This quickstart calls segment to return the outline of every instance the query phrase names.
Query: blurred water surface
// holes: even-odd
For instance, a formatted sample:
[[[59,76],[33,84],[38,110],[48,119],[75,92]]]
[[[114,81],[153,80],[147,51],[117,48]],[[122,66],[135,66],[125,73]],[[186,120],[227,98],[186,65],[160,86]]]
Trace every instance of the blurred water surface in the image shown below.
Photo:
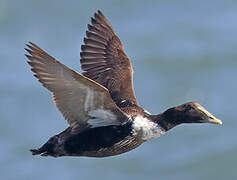
[[[176,1],[104,1],[57,1],[23,0],[19,1],[7,0],[0,0],[0,7],[0,107],[0,165],[1,179],[13,180],[40,179],[103,179],[107,180],[128,179],[177,179],[188,180],[211,179],[236,179],[237,146],[236,135],[236,99],[237,85],[236,81],[237,73],[237,35],[237,1],[224,0],[216,1],[207,0],[195,1],[184,0]],[[122,155],[102,159],[88,158],[53,158],[33,157],[28,150],[33,147],[39,147],[51,136],[65,129],[67,125],[60,113],[56,109],[51,99],[50,93],[43,88],[32,75],[26,61],[23,48],[28,41],[34,42],[65,64],[81,73],[79,62],[80,45],[85,34],[86,25],[97,8],[101,10],[109,20],[123,43],[127,54],[133,62],[135,91],[140,105],[152,113],[159,113],[169,107],[181,104],[187,101],[197,101],[204,106],[217,117],[223,120],[223,126],[206,125],[183,125],[171,130],[166,136],[146,143],[137,149]]]

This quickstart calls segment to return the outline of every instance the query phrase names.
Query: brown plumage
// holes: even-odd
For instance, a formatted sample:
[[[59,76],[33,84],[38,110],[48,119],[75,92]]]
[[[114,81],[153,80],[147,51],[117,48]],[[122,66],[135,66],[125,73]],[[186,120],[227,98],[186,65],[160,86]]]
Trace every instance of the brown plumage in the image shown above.
[[[91,118],[88,114],[88,111],[92,111],[98,109],[107,111],[108,110],[112,112],[119,117],[117,123],[115,120],[112,124],[119,124],[129,118],[119,109],[111,98],[108,90],[99,84],[79,74],[65,66],[34,44],[30,43],[32,45],[27,45],[29,49],[25,49],[32,56],[26,55],[30,61],[28,63],[32,66],[31,70],[35,73],[34,76],[38,78],[39,82],[41,82],[43,86],[53,93],[53,98],[56,105],[70,125],[74,129],[79,126],[81,130],[88,125],[87,121]],[[88,96],[87,97],[88,92],[93,94],[93,98],[87,100]],[[86,106],[85,101],[89,101],[87,107],[83,108],[82,107]]]
[[[134,93],[133,82],[133,70],[130,62],[124,51],[123,45],[119,39],[109,23],[106,19],[104,15],[100,11],[94,14],[94,18],[91,18],[91,25],[88,25],[88,31],[86,31],[86,37],[84,40],[84,45],[81,46],[81,68],[85,71],[83,75],[97,82],[107,88],[109,91],[113,100],[114,100],[118,106],[119,102],[123,100],[127,100],[137,104],[137,101]]]
[[[51,92],[56,105],[59,110],[67,121],[69,125],[67,129],[59,134],[52,137],[40,148],[31,150],[33,155],[51,156],[55,157],[66,156],[78,156],[101,157],[111,156],[123,153],[132,150],[146,141],[160,136],[172,128],[183,123],[208,123],[221,124],[222,122],[217,119],[198,103],[190,102],[176,107],[170,108],[164,112],[157,115],[152,115],[145,111],[138,104],[134,93],[133,84],[133,71],[129,60],[125,53],[122,45],[111,26],[102,13],[98,11],[91,20],[91,25],[88,25],[88,29],[84,43],[81,47],[81,66],[84,71],[82,75],[72,70],[58,61],[34,44],[29,42],[26,50],[29,54],[26,55],[35,77],[39,80],[41,84]]]

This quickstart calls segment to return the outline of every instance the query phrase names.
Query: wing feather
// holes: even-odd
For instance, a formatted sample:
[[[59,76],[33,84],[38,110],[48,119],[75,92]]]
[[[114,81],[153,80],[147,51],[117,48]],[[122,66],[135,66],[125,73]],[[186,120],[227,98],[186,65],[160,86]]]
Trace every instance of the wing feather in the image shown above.
[[[81,59],[80,61],[82,70],[84,70],[83,75],[97,82],[108,89],[110,93],[112,98],[118,106],[121,101],[126,100],[131,101],[135,104],[137,104],[133,86],[133,72],[131,64],[128,58],[124,52],[123,46],[113,29],[103,14],[99,10],[91,19],[91,24],[88,25],[88,29],[86,32],[86,38],[84,38],[84,45],[81,46]]]
[[[122,112],[116,105],[111,98],[108,90],[99,84],[92,80],[87,78],[72,70],[58,61],[34,44],[30,43],[31,44],[26,46],[29,48],[25,50],[31,55],[25,55],[30,61],[28,62],[31,67],[34,74],[42,84],[45,87],[52,92],[55,103],[58,108],[68,122],[70,126],[76,129],[90,126],[91,127],[103,126],[112,125],[116,125],[120,124],[128,119],[127,115]]]

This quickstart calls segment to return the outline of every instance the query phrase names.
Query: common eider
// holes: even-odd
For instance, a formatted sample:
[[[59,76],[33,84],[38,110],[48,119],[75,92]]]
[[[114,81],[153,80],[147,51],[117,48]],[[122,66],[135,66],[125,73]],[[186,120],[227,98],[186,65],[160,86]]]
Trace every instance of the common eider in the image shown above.
[[[39,82],[52,93],[54,101],[57,107],[69,124],[68,128],[59,134],[52,137],[41,147],[37,149],[31,149],[32,155],[51,156],[55,157],[68,156],[106,157],[117,155],[132,150],[148,140],[159,137],[164,134],[172,128],[183,123],[205,123],[222,124],[222,122],[211,114],[203,107],[199,104],[195,102],[189,102],[169,109],[157,115],[152,115],[143,109],[138,103],[134,93],[133,82],[133,70],[129,59],[125,53],[121,42],[110,24],[102,13],[99,10],[92,18],[84,39],[84,43],[81,47],[80,59],[81,67],[84,72],[80,74],[67,67],[41,49],[36,45],[30,42],[27,46],[26,51],[30,54],[26,54],[35,77],[38,78]]]

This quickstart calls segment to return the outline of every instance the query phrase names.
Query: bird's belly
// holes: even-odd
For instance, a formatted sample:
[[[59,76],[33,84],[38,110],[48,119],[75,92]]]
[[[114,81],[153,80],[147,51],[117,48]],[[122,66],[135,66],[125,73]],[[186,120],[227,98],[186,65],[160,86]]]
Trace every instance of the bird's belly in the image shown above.
[[[140,145],[143,141],[138,140],[135,136],[132,135],[132,132],[131,123],[129,123],[119,126],[108,126],[89,129],[83,132],[76,135],[73,135],[65,140],[64,145],[65,154],[69,155],[70,156],[80,156],[101,157],[110,156],[120,154],[128,151]]]
[[[84,151],[81,155],[81,156],[96,157],[105,157],[117,155],[124,153],[136,148],[137,147],[143,143],[144,141],[139,140],[135,138],[132,136],[128,136],[123,139],[123,140],[116,143],[109,147],[101,148],[95,151]]]

